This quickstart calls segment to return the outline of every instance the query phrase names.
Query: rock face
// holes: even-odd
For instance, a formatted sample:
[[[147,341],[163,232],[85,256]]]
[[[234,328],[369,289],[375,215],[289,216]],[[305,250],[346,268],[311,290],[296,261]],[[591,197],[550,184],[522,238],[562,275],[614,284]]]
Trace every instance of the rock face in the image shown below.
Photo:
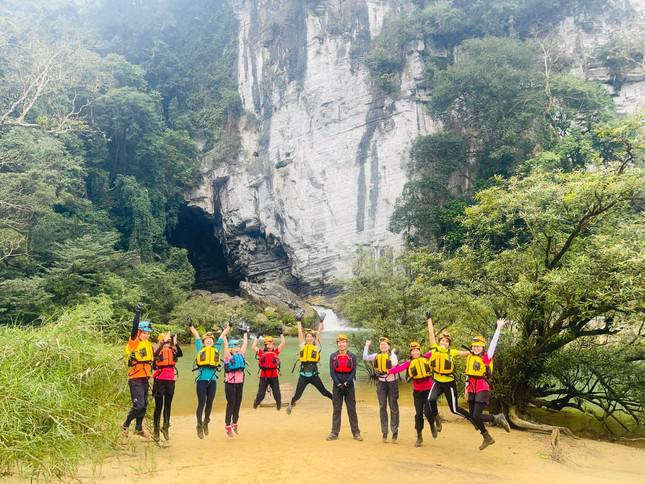
[[[239,20],[238,69],[239,92],[246,112],[240,123],[241,145],[238,158],[219,166],[206,166],[204,184],[189,196],[189,203],[211,215],[232,278],[254,282],[277,281],[299,294],[326,293],[333,290],[334,279],[350,275],[353,255],[359,247],[379,254],[386,247],[401,247],[401,238],[387,230],[395,202],[406,181],[406,162],[413,139],[433,131],[436,125],[426,113],[423,97],[416,95],[416,84],[422,77],[423,65],[418,51],[411,47],[402,77],[401,95],[392,100],[373,89],[366,67],[359,58],[380,31],[386,16],[413,7],[413,0],[229,0]],[[586,50],[595,39],[575,31],[568,39],[572,51]],[[621,92],[627,110],[632,95],[642,104],[642,85],[627,84]],[[584,58],[579,69],[590,75]]]

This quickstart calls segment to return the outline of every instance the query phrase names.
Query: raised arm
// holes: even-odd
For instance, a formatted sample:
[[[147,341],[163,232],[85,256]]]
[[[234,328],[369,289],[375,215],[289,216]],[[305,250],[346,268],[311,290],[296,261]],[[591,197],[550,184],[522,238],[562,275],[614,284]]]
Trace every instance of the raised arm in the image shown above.
[[[297,331],[299,343],[300,345],[304,345],[305,341],[302,327],[302,323],[300,319],[298,317],[296,321],[297,327]]]
[[[284,334],[281,331],[280,338],[280,343],[278,347],[278,350],[281,351],[284,347],[286,342]]]
[[[243,335],[243,342],[240,348],[240,353],[242,353],[244,355],[247,349],[248,345],[248,331],[245,331]]]
[[[427,323],[429,336],[429,341],[431,345],[432,346],[436,345],[435,331],[434,330],[433,322],[430,311],[427,311],[426,314],[428,317]]]
[[[223,347],[222,345],[222,350],[223,358],[226,359],[230,357],[230,352],[228,344],[228,339],[224,331],[223,331],[220,337],[222,339]]]
[[[322,341],[321,341],[323,330],[324,332],[324,325],[322,320],[320,320],[318,326],[318,328],[316,334],[316,340],[318,341],[319,345],[322,345]]]
[[[489,347],[487,351],[489,358],[493,358],[502,328],[507,324],[507,320],[503,318],[499,318],[496,323],[497,326],[494,334],[491,340]]]
[[[133,340],[137,337],[139,321],[140,321],[141,312],[143,307],[143,303],[138,303],[136,306],[135,311],[135,315],[133,319],[132,327],[131,328],[130,339]]]
[[[189,321],[188,326],[188,328],[195,340],[200,339],[201,339],[199,334],[197,330],[193,325],[192,321]]]
[[[257,347],[258,342],[258,338],[259,337],[255,336],[252,343],[252,350],[257,353],[258,351],[258,345]]]
[[[183,356],[183,352],[178,342],[176,333],[172,335],[173,344],[176,350],[176,354],[177,358],[178,358]]]
[[[370,361],[374,359],[375,355],[370,355],[369,353],[369,349],[371,344],[371,340],[366,340],[363,352],[363,360],[366,361]]]

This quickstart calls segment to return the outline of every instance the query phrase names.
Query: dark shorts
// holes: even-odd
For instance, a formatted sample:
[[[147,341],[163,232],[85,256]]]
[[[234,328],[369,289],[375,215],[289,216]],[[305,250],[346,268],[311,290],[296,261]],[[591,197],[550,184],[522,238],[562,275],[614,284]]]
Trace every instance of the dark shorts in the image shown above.
[[[489,391],[479,391],[481,392],[473,393],[468,392],[468,402],[473,402],[482,403],[488,405],[490,402],[490,396]]]

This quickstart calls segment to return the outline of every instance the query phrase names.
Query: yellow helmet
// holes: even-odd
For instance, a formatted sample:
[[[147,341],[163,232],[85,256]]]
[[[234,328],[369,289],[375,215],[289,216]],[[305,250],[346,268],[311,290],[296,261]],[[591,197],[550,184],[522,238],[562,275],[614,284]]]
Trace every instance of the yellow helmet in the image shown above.
[[[271,336],[265,336],[263,340],[264,345],[265,344],[269,343],[273,343],[274,342],[274,338]]]
[[[410,351],[411,350],[416,349],[421,349],[421,345],[416,341],[412,341],[409,346]]]
[[[379,338],[379,342],[385,342],[389,345],[391,345],[391,343],[390,339],[384,336]]]
[[[452,344],[452,338],[450,334],[448,332],[444,331],[440,334],[439,339],[440,342],[444,338],[449,340],[450,344]]]
[[[214,340],[216,339],[213,332],[209,331],[203,335],[202,341],[203,340],[207,339],[205,338],[210,338]]]
[[[157,342],[160,344],[162,344],[171,339],[170,337],[170,333],[160,333],[157,338]]]
[[[486,341],[484,337],[480,335],[476,335],[478,336],[473,337],[471,341],[471,346],[484,346],[486,345]]]
[[[339,335],[338,333],[336,340],[337,342],[342,340],[347,341],[348,339],[347,335],[344,333],[340,333]]]

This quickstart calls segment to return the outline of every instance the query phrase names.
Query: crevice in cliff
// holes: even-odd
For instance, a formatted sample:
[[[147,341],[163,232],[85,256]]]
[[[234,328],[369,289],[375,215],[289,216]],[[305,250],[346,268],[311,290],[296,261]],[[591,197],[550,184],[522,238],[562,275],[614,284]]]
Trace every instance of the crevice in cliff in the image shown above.
[[[188,257],[196,272],[194,289],[201,289],[213,292],[237,292],[239,280],[228,273],[224,248],[216,236],[218,222],[216,218],[204,212],[201,208],[185,205],[180,208],[178,221],[169,239],[171,244],[188,250]]]

